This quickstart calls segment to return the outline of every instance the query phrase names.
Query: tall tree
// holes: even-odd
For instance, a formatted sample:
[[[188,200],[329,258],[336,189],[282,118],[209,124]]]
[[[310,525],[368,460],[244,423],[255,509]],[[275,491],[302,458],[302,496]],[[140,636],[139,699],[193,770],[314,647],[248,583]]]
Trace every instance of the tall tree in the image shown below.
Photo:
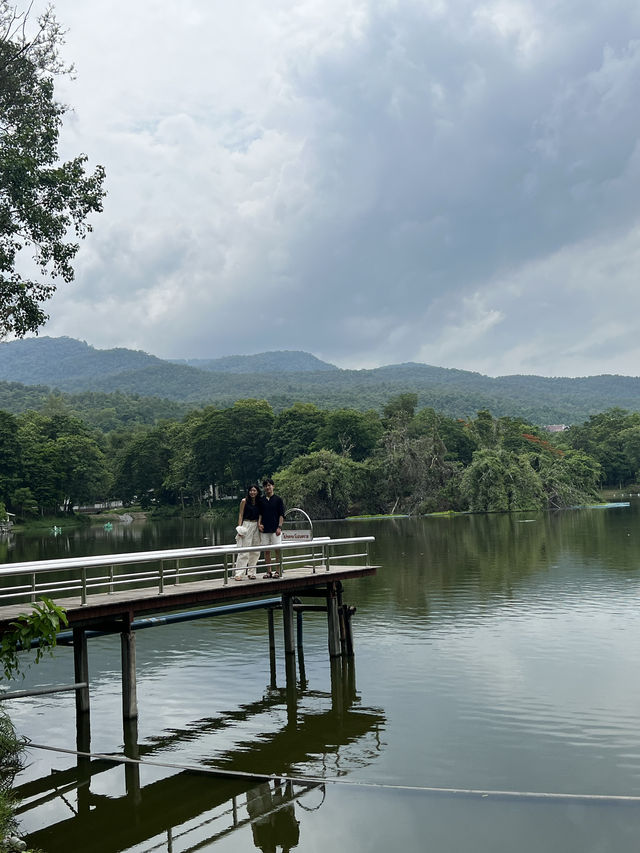
[[[366,472],[362,463],[357,463],[343,455],[327,450],[322,450],[298,457],[287,467],[276,473],[277,488],[288,508],[298,507],[303,509],[313,518],[341,518],[346,515],[352,503],[362,492]]]
[[[465,470],[461,480],[461,493],[472,511],[503,512],[542,508],[544,504],[542,483],[539,476],[531,466],[527,454],[518,454],[501,448],[493,449],[485,448],[475,452],[471,465]]]
[[[373,451],[377,442],[382,435],[383,429],[378,413],[373,410],[363,412],[353,409],[344,408],[327,412],[325,422],[319,431],[313,449],[328,449],[352,458],[356,461],[361,461],[368,457]]]
[[[317,438],[320,430],[324,425],[326,420],[326,413],[313,404],[297,402],[291,407],[283,411],[275,418],[270,439],[267,446],[267,453],[266,466],[272,470],[288,465],[297,457],[307,453]]]
[[[78,241],[92,228],[87,221],[89,214],[102,210],[104,170],[100,165],[91,174],[86,171],[87,157],[82,154],[66,162],[60,162],[58,152],[59,132],[67,107],[54,98],[55,76],[67,72],[58,56],[64,35],[50,7],[35,21],[29,20],[28,12],[19,13],[15,6],[0,0],[0,338],[10,333],[20,336],[38,329],[48,317],[40,305],[55,293],[57,276],[68,282],[74,278],[72,263],[79,247]],[[41,278],[28,278],[24,272],[30,267],[29,253],[39,268]]]

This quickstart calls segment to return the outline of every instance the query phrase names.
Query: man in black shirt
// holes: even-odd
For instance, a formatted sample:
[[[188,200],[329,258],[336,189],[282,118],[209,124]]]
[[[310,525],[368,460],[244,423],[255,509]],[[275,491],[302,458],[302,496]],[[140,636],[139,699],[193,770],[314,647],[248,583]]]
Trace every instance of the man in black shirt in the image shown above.
[[[258,526],[262,545],[275,545],[280,544],[282,527],[285,512],[283,500],[274,493],[274,484],[272,479],[264,479],[263,484],[264,493],[260,499],[260,513],[258,521]],[[264,550],[264,556],[267,569],[264,577],[279,577],[278,571],[271,572],[270,566],[271,562],[271,550]]]

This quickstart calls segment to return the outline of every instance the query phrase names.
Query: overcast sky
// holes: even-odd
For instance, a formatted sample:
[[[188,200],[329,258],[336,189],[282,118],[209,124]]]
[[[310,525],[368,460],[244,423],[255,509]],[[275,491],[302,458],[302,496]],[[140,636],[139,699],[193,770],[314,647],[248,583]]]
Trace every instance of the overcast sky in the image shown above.
[[[57,17],[69,30],[64,54],[76,64],[76,79],[59,84],[59,97],[75,108],[66,118],[61,150],[66,157],[82,152],[106,167],[108,198],[77,258],[75,284],[63,285],[48,307],[52,319],[40,334],[78,337],[99,348],[131,347],[163,357],[212,357],[277,349],[303,349],[342,367],[360,368],[409,361],[501,374],[583,375],[603,373],[640,374],[640,5],[637,0],[377,0],[236,0],[232,3],[207,0],[56,0]]]

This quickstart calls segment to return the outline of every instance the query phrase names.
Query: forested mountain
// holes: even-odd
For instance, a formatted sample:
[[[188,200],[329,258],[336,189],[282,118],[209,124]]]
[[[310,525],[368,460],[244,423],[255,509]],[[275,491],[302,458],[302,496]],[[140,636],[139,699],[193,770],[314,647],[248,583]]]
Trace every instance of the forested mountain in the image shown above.
[[[321,361],[307,353],[285,351],[178,363],[163,360],[142,352],[123,349],[99,350],[74,339],[45,337],[0,344],[0,398],[0,408],[13,412],[44,406],[50,388],[65,392],[65,404],[84,414],[91,405],[90,391],[100,409],[142,408],[141,398],[157,398],[144,417],[156,410],[159,417],[174,417],[176,412],[207,405],[228,406],[243,398],[267,399],[276,412],[299,402],[311,402],[325,409],[344,407],[381,410],[390,397],[407,391],[418,394],[418,407],[430,407],[450,417],[469,417],[486,408],[495,416],[521,417],[531,423],[583,423],[589,416],[613,407],[640,412],[640,378],[606,375],[572,379],[518,375],[493,378],[474,372],[409,363],[366,370],[344,370]]]
[[[87,391],[74,394],[56,391],[52,393],[51,389],[46,386],[29,386],[18,383],[0,382],[0,411],[16,414],[33,410],[50,414],[60,411],[79,418],[88,426],[95,427],[104,432],[141,425],[151,426],[162,420],[180,419],[194,407],[187,404],[151,396],[130,395],[119,392],[108,393]]]
[[[0,344],[0,380],[59,387],[64,390],[70,390],[69,385],[75,383],[87,389],[92,389],[92,379],[99,375],[117,374],[124,371],[141,369],[150,365],[165,364],[161,359],[143,352],[120,348],[105,350],[97,350],[85,342],[66,337],[55,338],[45,337],[26,339]]]
[[[232,373],[307,372],[332,371],[339,371],[336,366],[322,361],[313,355],[302,351],[274,351],[251,355],[241,355],[221,357],[216,359],[171,359],[172,363],[181,364],[209,371]]]

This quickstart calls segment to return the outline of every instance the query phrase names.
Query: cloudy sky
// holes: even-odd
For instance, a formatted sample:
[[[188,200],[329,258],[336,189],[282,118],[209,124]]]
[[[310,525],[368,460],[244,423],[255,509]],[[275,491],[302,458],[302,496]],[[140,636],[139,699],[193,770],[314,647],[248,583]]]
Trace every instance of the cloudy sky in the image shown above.
[[[61,150],[66,157],[82,152],[106,167],[108,198],[77,258],[75,284],[62,286],[48,306],[51,319],[41,334],[76,336],[99,348],[126,346],[164,357],[212,357],[277,349],[303,349],[340,366],[357,368],[409,361],[501,374],[584,375],[602,373],[640,374],[640,4],[635,0],[304,0],[136,0],[56,0],[57,17],[69,30],[64,54],[76,67],[76,80],[60,82],[58,96],[75,108],[66,118]]]

